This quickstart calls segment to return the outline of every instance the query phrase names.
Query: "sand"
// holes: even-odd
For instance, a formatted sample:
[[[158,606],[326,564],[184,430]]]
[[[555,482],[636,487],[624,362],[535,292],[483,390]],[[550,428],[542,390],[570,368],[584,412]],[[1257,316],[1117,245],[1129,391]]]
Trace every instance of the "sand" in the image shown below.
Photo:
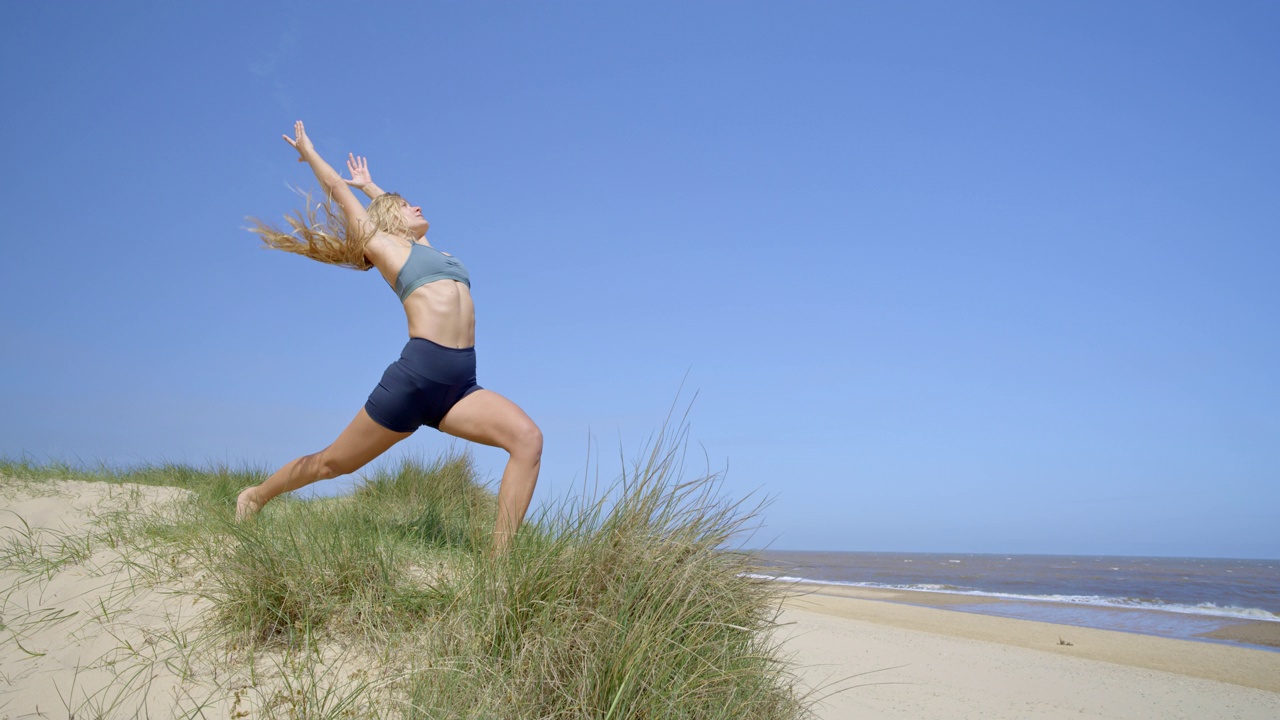
[[[8,479],[0,479],[5,486],[0,498],[0,646],[0,720],[22,718],[167,716],[174,707],[194,705],[189,694],[200,691],[199,683],[183,683],[190,675],[178,672],[207,603],[168,585],[147,582],[149,557],[127,557],[120,546],[112,547],[111,525],[133,514],[158,511],[187,493],[174,488],[68,481],[16,485]]]
[[[929,718],[1280,718],[1280,652],[976,615],[947,608],[970,600],[962,596],[851,589],[795,595],[786,602],[778,635],[797,664],[800,682],[822,699],[816,710],[822,719]],[[247,717],[251,707],[280,702],[299,679],[286,676],[286,661],[259,662],[252,678],[236,671],[235,651],[201,643],[212,605],[193,593],[201,581],[197,572],[178,584],[147,572],[147,563],[166,562],[163,554],[149,558],[111,542],[111,527],[119,517],[164,511],[166,504],[184,498],[185,490],[69,481],[23,484],[0,478],[0,720],[48,717],[179,717],[203,710],[206,717]],[[326,656],[323,665],[344,682],[371,659]],[[1276,628],[1264,623],[1226,629],[1255,643]]]
[[[962,596],[836,588],[795,596],[786,603],[779,634],[800,665],[803,684],[825,698],[817,709],[823,719],[932,718],[1267,718],[1280,718],[1280,653],[1205,642],[1172,639],[956,612],[946,606],[969,601]],[[926,608],[904,602],[937,605]]]
[[[345,703],[353,717],[367,717],[367,703],[381,702],[386,684],[373,669],[376,660],[340,643],[325,643],[314,662],[298,662],[298,651],[243,648],[220,633],[212,602],[200,595],[206,577],[199,564],[174,555],[158,545],[153,553],[119,542],[119,523],[170,511],[189,494],[177,488],[64,480],[23,484],[0,476],[0,720],[36,718],[305,717],[324,714]],[[327,707],[305,710],[309,698],[322,698]],[[384,664],[377,666],[387,676],[400,671]]]

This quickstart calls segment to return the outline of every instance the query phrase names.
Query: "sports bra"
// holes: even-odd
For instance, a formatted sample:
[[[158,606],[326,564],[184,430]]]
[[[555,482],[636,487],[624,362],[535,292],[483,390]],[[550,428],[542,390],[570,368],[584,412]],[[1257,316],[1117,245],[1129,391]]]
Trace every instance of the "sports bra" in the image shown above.
[[[469,275],[460,261],[429,246],[418,243],[412,243],[408,258],[397,276],[394,288],[403,303],[412,292],[423,285],[441,279],[452,279],[465,284],[470,288]]]

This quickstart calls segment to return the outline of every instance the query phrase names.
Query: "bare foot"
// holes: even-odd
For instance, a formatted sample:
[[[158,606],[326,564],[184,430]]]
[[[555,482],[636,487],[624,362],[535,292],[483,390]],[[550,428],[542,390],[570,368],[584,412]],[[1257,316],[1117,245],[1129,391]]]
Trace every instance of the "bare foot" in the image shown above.
[[[236,511],[236,521],[241,522],[253,518],[260,511],[262,504],[258,498],[256,486],[247,488],[240,493],[237,500]]]

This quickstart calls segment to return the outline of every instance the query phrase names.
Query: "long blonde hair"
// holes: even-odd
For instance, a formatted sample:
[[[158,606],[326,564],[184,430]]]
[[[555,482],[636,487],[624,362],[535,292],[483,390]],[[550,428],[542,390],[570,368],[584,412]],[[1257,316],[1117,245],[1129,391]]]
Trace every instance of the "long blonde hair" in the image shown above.
[[[330,196],[324,202],[313,204],[310,193],[298,191],[305,199],[305,207],[284,218],[292,230],[285,232],[257,218],[248,218],[254,225],[249,231],[259,235],[266,247],[301,255],[317,261],[363,271],[374,266],[365,258],[365,248],[374,233],[374,227],[360,227],[368,223],[350,224],[340,206],[335,210]],[[381,230],[382,223],[375,220],[374,224]]]
[[[402,196],[394,192],[387,192],[372,199],[366,211],[369,219],[377,230],[388,234],[405,238],[411,242],[416,240],[410,231],[400,207],[400,203],[405,202]]]

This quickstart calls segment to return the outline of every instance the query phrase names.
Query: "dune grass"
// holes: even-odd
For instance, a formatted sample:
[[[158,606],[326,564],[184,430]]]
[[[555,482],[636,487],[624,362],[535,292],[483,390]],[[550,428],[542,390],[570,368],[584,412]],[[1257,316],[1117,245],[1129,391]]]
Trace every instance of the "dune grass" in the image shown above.
[[[809,712],[772,637],[781,591],[778,584],[751,579],[752,556],[732,550],[757,510],[722,498],[717,474],[685,479],[686,430],[660,433],[612,485],[590,488],[528,520],[506,553],[494,555],[489,545],[496,505],[464,454],[427,461],[410,459],[366,476],[351,496],[272,502],[254,522],[236,525],[231,515],[237,491],[262,479],[260,471],[166,465],[136,469],[86,471],[14,461],[0,462],[0,476],[31,482],[59,478],[178,486],[193,491],[187,500],[159,518],[118,518],[111,536],[127,546],[126,556],[150,582],[181,580],[184,591],[209,604],[199,641],[180,637],[185,678],[215,683],[204,697],[218,697],[219,713],[254,717],[517,718],[800,718]],[[187,716],[205,716],[208,700]]]

